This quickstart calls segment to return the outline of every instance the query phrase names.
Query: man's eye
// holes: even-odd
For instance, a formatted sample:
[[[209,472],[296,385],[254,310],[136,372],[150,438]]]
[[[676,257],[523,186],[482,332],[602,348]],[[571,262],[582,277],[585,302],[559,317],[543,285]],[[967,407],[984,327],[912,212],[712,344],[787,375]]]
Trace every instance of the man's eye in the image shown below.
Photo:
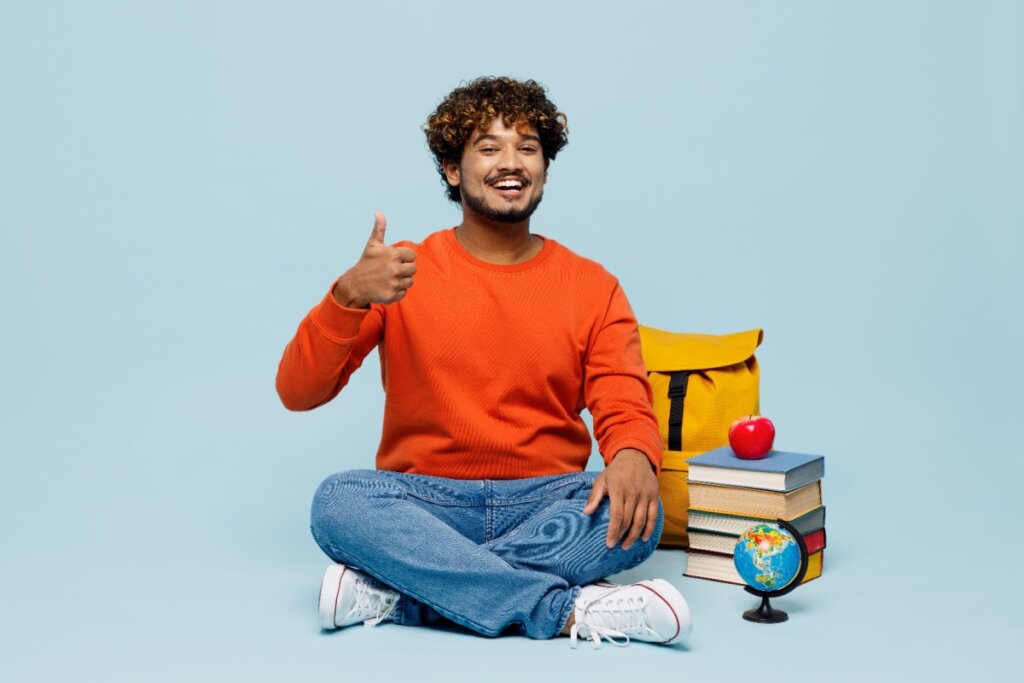
[[[535,147],[531,146],[524,146],[520,148],[520,151],[524,153],[533,153],[537,151]]]
[[[483,147],[485,148],[480,148],[480,151],[484,153],[489,153],[496,152],[498,148],[490,147]]]

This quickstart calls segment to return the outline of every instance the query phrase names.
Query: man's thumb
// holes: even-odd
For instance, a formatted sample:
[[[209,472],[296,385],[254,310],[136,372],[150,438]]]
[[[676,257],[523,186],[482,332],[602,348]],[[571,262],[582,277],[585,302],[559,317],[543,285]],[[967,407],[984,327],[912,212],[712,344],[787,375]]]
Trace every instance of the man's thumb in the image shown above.
[[[383,213],[378,211],[379,212],[375,212],[375,219],[373,229],[370,238],[369,243],[374,244],[385,244],[385,239],[386,219]]]

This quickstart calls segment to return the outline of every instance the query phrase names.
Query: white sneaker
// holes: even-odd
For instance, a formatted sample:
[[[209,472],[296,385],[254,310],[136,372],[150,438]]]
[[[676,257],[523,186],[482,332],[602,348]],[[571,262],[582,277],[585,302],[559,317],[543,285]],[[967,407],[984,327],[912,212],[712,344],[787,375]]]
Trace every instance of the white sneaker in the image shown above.
[[[588,637],[594,642],[595,648],[600,648],[602,637],[617,646],[626,646],[631,639],[662,644],[672,644],[688,636],[692,630],[692,620],[689,608],[682,594],[666,580],[654,579],[617,587],[595,585],[583,587],[576,604],[575,623],[570,629],[571,645],[576,648],[577,636]]]
[[[319,624],[322,629],[334,629],[362,622],[367,627],[375,626],[383,621],[391,619],[400,594],[386,587],[367,575],[342,564],[333,564],[327,567],[321,586],[318,602]]]

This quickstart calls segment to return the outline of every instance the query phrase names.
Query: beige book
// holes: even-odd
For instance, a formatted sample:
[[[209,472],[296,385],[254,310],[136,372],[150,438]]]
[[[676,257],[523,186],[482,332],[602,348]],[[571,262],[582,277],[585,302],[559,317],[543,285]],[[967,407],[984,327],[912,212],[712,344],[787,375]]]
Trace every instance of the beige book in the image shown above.
[[[777,518],[759,518],[755,517],[730,515],[699,511],[691,509],[688,515],[688,527],[690,531],[701,531],[729,535],[737,537],[747,529],[754,524],[775,522]],[[825,506],[819,506],[806,513],[790,519],[782,518],[787,521],[802,535],[807,535],[825,526]]]
[[[739,537],[736,536],[702,532],[690,530],[688,534],[691,550],[711,552],[715,553],[732,555]]]
[[[740,487],[690,482],[688,486],[690,503],[690,508],[711,512],[767,518],[792,519],[822,504],[821,485],[820,480],[788,492],[780,492]]]

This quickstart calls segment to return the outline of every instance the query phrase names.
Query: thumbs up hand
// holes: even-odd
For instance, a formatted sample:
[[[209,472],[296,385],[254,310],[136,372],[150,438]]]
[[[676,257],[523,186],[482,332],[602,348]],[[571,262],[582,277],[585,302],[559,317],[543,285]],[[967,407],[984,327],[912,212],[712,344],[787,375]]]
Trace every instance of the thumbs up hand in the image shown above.
[[[358,262],[338,279],[332,293],[339,304],[352,308],[367,308],[370,303],[390,304],[403,298],[413,283],[413,276],[416,272],[415,253],[411,248],[390,246],[385,243],[386,220],[382,212],[376,212],[373,228],[369,239]]]

